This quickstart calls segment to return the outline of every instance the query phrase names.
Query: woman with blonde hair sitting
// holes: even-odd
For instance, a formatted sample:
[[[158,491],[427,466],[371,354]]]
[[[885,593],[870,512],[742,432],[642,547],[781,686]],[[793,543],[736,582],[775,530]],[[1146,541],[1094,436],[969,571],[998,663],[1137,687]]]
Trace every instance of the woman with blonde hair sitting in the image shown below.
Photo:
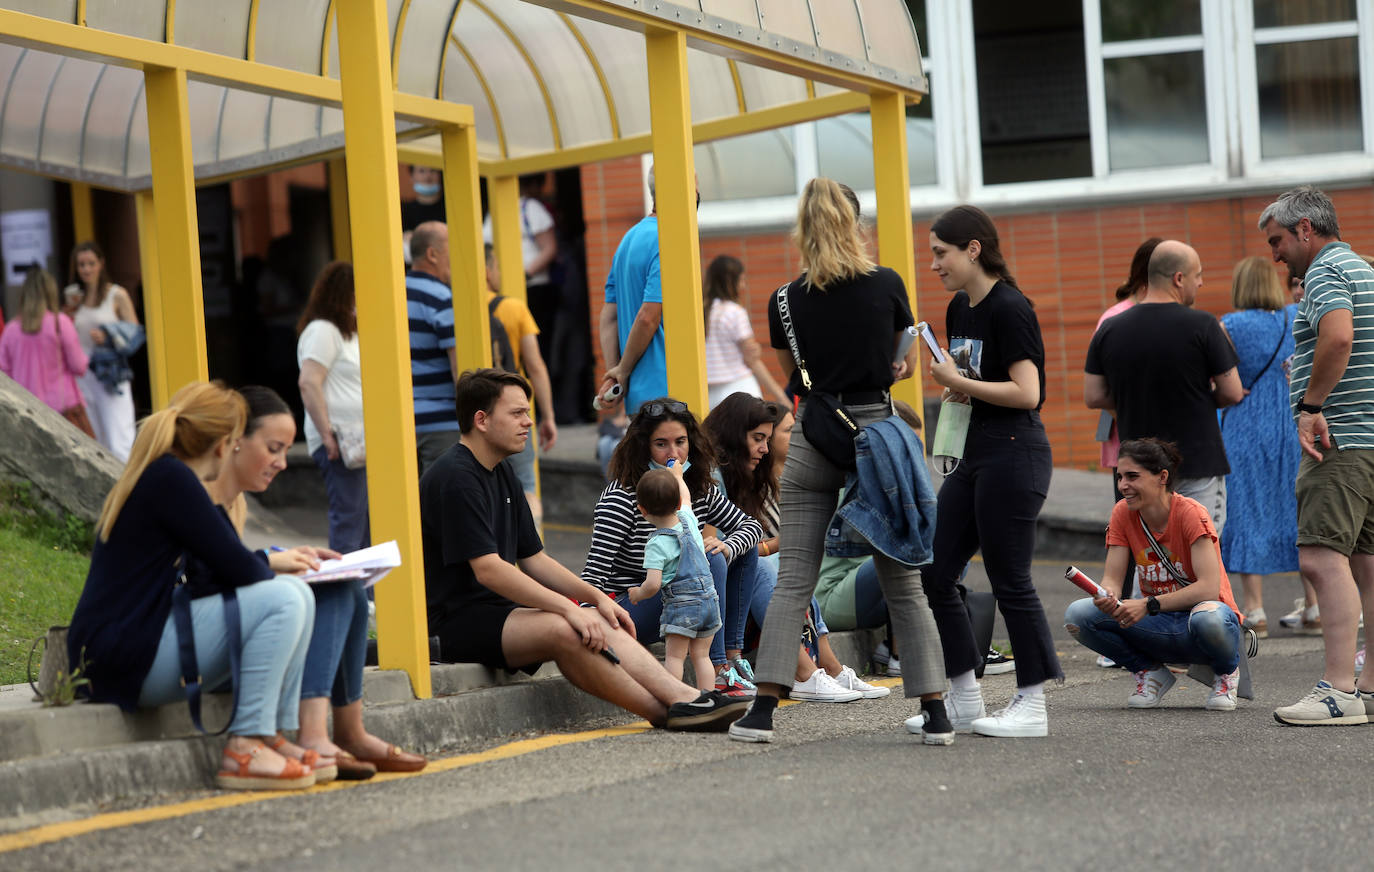
[[[192,630],[195,667],[204,687],[216,687],[230,678],[237,651],[237,704],[215,782],[225,789],[286,789],[312,786],[316,779],[311,767],[273,751],[264,741],[297,727],[302,670],[314,617],[314,598],[305,582],[290,576],[275,576],[263,556],[244,548],[225,514],[213,504],[204,484],[219,477],[246,423],[247,409],[242,396],[219,385],[193,381],[174,395],[167,407],[144,420],[133,443],[129,461],[103,505],[87,580],[71,622],[68,640],[70,661],[83,666],[93,701],[114,703],[127,711],[172,703],[184,698],[178,617],[185,616]],[[174,593],[191,558],[208,566],[221,595],[191,599]],[[231,633],[235,613],[242,631]]]

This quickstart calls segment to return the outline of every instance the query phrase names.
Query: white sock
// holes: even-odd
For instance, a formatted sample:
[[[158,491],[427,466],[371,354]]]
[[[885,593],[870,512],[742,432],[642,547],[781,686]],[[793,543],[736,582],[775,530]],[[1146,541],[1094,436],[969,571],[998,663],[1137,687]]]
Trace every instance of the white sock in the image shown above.
[[[951,684],[954,688],[973,689],[977,689],[978,686],[974,670],[970,669],[964,673],[950,677]]]
[[[1029,698],[1044,697],[1044,682],[1032,685],[1018,687],[1018,695]]]

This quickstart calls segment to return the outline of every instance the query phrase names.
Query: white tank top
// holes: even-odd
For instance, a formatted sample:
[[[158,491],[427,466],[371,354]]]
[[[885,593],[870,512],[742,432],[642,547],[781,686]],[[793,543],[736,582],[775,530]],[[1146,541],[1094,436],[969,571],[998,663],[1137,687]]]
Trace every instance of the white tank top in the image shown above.
[[[84,304],[77,309],[73,317],[73,321],[81,347],[88,356],[93,352],[94,344],[90,335],[91,330],[119,320],[114,307],[116,292],[124,293],[123,287],[112,283],[107,290],[104,300],[100,306],[90,307]]]

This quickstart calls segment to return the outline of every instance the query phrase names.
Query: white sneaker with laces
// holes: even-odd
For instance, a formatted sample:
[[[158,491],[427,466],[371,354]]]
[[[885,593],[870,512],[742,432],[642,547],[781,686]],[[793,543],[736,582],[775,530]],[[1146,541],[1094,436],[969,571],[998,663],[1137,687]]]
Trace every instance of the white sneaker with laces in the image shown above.
[[[1205,704],[1205,708],[1210,711],[1233,711],[1237,705],[1237,685],[1239,678],[1239,668],[1230,673],[1223,675],[1217,675],[1214,681],[1211,692]]]
[[[980,686],[975,685],[971,688],[955,687],[951,685],[945,695],[946,710],[956,733],[969,733],[975,720],[986,716],[986,710]]]
[[[1305,697],[1291,705],[1277,708],[1274,712],[1275,719],[1280,723],[1297,726],[1354,725],[1369,723],[1364,700],[1359,691],[1347,692],[1339,691],[1322,679]]]
[[[972,722],[972,731],[977,734],[994,737],[1044,737],[1048,735],[1048,722],[1044,695],[1026,696],[1018,692],[1005,708],[990,716],[980,718]]]
[[[1163,696],[1175,685],[1177,678],[1167,666],[1160,666],[1152,670],[1145,670],[1134,673],[1136,684],[1135,690],[1126,703],[1133,708],[1152,708],[1159,705]]]
[[[847,689],[839,684],[822,669],[818,669],[805,681],[793,682],[790,698],[797,700],[833,703],[847,703],[863,698],[863,692]]]
[[[863,699],[876,699],[886,697],[891,694],[891,688],[872,685],[860,679],[852,667],[844,666],[840,675],[834,677],[834,681],[844,689],[860,692]]]
[[[1098,654],[1095,661],[1097,667],[1104,668],[1113,668],[1117,665],[1115,661],[1105,655]]]

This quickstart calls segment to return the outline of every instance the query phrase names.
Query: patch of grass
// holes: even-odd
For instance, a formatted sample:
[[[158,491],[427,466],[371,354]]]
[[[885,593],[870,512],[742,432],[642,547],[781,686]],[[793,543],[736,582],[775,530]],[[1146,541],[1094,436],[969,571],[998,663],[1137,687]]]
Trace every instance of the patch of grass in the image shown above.
[[[56,518],[35,507],[24,484],[0,486],[0,552],[4,557],[0,570],[0,684],[21,683],[27,681],[27,659],[33,639],[44,634],[49,626],[68,623],[82,589],[89,567],[89,552],[92,535],[91,525],[70,516]]]

